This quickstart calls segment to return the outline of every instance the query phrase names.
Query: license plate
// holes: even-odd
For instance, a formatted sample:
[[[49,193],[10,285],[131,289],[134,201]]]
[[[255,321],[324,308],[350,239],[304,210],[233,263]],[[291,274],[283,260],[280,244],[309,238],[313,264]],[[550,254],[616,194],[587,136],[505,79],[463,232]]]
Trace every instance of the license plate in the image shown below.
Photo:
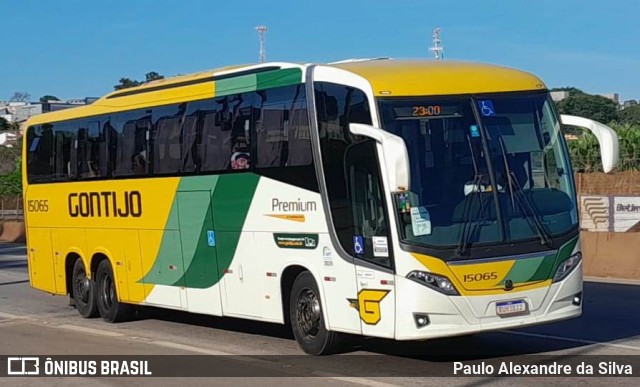
[[[496,304],[496,311],[497,315],[502,316],[506,316],[525,313],[527,312],[527,303],[523,300],[513,300],[515,301],[501,302]]]

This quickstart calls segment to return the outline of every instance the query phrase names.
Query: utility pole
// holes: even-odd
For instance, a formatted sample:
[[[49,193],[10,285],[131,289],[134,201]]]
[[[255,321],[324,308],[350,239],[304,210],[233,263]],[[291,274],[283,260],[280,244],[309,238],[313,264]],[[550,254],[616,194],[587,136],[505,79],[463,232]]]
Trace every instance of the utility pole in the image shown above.
[[[261,25],[254,28],[256,29],[254,30],[258,31],[260,44],[259,57],[259,62],[263,64],[266,60],[266,52],[265,48],[266,38],[267,27],[265,25]]]
[[[441,43],[440,34],[441,29],[436,27],[433,31],[432,36],[432,45],[429,49],[429,51],[433,52],[435,59],[439,60],[440,59],[444,59],[444,48]]]

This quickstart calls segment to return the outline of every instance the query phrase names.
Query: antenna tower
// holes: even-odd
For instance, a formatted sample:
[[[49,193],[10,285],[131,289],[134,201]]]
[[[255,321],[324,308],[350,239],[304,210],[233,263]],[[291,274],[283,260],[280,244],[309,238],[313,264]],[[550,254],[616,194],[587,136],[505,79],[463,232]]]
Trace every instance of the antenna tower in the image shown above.
[[[429,51],[433,52],[435,59],[439,60],[440,59],[444,59],[444,48],[441,43],[440,34],[441,29],[436,27],[433,31],[432,38],[432,44],[433,44],[429,49]]]
[[[254,28],[256,29],[254,30],[258,31],[260,44],[259,57],[259,62],[263,64],[266,60],[266,52],[265,47],[266,37],[267,27],[263,25],[261,25]]]

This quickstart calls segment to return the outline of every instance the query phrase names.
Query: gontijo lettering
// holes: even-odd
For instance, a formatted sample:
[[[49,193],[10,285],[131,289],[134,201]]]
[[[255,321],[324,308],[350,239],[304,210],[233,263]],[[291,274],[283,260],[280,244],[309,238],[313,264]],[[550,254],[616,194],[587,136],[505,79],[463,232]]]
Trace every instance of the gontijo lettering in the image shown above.
[[[70,193],[68,197],[68,209],[70,217],[140,217],[142,214],[142,196],[139,191],[124,191],[121,195],[114,191],[102,191],[100,192],[90,192]]]

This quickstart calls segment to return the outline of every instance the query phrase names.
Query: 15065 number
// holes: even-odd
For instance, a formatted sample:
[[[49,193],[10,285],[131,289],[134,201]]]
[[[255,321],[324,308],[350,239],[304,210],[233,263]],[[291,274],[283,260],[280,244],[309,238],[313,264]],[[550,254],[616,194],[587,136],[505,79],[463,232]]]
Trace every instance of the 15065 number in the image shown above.
[[[479,273],[465,274],[463,278],[464,282],[475,282],[487,280],[493,280],[498,278],[497,272],[486,272],[482,273]]]
[[[49,204],[47,199],[40,199],[38,200],[28,200],[27,203],[27,207],[29,212],[48,212],[49,210]]]

